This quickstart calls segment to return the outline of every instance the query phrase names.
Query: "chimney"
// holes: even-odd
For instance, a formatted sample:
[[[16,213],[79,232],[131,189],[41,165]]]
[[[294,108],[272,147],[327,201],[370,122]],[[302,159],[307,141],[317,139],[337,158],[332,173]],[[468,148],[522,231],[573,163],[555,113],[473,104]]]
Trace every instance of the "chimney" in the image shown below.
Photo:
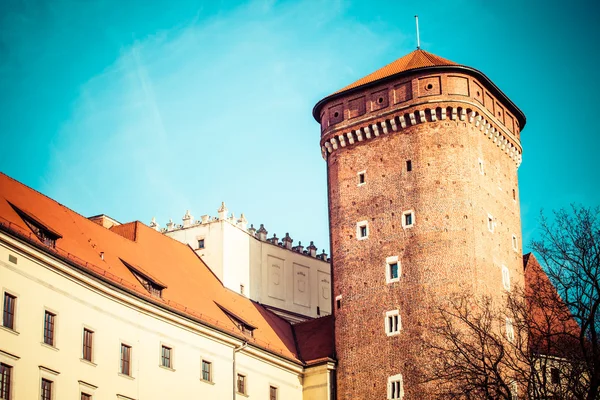
[[[311,241],[310,244],[307,249],[311,257],[316,257],[316,255],[317,247],[315,246],[313,241]]]
[[[190,227],[193,223],[194,222],[193,217],[190,213],[188,209],[182,219],[183,221],[183,227],[185,228]]]
[[[201,223],[204,224],[205,224],[209,222],[209,216],[207,215],[202,215],[201,218]]]
[[[156,231],[160,231],[160,227],[159,224],[157,224],[155,217],[153,217],[150,223],[149,227],[156,230]]]
[[[293,239],[289,236],[289,233],[286,233],[285,237],[283,239],[283,243],[284,247],[291,250],[292,248]]]
[[[248,233],[253,236],[257,235],[256,234],[256,230],[253,225],[252,223],[249,229],[248,228]]]
[[[222,202],[221,206],[218,210],[218,219],[221,220],[225,220],[227,217],[228,210],[224,202]]]
[[[173,223],[172,219],[169,219],[169,221],[166,225],[167,231],[173,231],[174,229],[175,224]]]
[[[302,246],[300,240],[298,246],[292,248],[292,250],[298,252],[298,253],[302,253],[304,248],[304,246]]]
[[[321,254],[317,255],[316,257],[321,260],[324,261],[328,260],[327,259],[327,255],[325,251],[325,249],[323,249]]]
[[[247,230],[247,221],[244,215],[244,213],[242,213],[240,218],[237,222],[239,227],[244,230]]]
[[[275,233],[274,233],[272,238],[268,239],[269,242],[275,245],[278,245],[278,239]]]
[[[260,227],[258,231],[257,230],[259,240],[264,241],[266,240],[266,236],[268,233],[269,232],[265,229],[263,224],[260,224]]]

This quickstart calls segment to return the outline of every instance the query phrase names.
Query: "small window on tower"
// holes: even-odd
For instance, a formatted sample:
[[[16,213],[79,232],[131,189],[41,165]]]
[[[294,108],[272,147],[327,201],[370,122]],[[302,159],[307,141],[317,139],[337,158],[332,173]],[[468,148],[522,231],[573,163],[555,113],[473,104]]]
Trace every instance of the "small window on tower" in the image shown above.
[[[198,239],[198,249],[204,249],[205,247],[205,239]]]
[[[510,276],[509,271],[507,267],[503,265],[502,268],[502,278],[503,286],[505,290],[510,291],[511,286],[510,285]]]
[[[415,220],[414,211],[410,210],[409,211],[405,211],[402,216],[402,224],[403,228],[409,228],[413,226],[415,222]]]
[[[388,336],[394,336],[399,334],[402,327],[401,325],[401,321],[399,313],[399,310],[394,310],[386,312],[385,323],[385,331]]]
[[[514,189],[512,189],[513,200],[516,201],[516,190]]]
[[[512,246],[514,251],[517,252],[518,252],[518,243],[516,235],[512,235]]]
[[[478,159],[479,171],[481,175],[484,175],[484,166],[483,161],[482,159]]]
[[[487,222],[488,230],[493,233],[494,231],[494,227],[495,225],[493,216],[490,214],[488,214],[487,218]]]
[[[386,258],[386,283],[391,283],[399,281],[400,273],[400,266],[398,260],[398,256],[394,256]]]
[[[366,182],[366,171],[362,171],[357,174],[358,178],[358,182],[357,186],[361,186],[365,184]]]
[[[514,340],[514,333],[513,322],[511,318],[506,318],[506,333],[507,339],[511,342],[515,341]]]
[[[365,221],[361,221],[357,223],[356,231],[357,239],[359,240],[363,240],[367,238],[368,238],[368,223],[365,219]]]
[[[392,376],[388,378],[388,391],[387,400],[401,400],[404,396],[402,374],[397,374],[399,375]]]
[[[342,295],[338,295],[336,298],[336,308],[339,309],[341,308],[341,305]]]
[[[412,162],[411,160],[407,160],[406,162],[406,166],[407,172],[408,172],[412,171]]]

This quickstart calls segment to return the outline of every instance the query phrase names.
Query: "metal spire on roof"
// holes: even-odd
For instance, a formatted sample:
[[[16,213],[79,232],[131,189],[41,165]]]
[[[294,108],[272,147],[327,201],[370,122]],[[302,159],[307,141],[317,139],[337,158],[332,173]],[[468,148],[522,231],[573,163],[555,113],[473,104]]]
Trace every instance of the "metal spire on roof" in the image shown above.
[[[418,19],[418,15],[415,15],[416,25],[417,43],[417,49],[420,49],[420,45],[419,28]]]

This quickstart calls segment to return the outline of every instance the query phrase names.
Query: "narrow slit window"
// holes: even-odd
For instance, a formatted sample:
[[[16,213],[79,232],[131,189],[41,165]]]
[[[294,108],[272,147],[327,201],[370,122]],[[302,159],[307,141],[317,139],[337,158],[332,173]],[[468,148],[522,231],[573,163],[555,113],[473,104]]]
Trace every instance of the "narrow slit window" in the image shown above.
[[[408,228],[413,226],[415,222],[415,218],[414,213],[411,209],[410,211],[405,211],[402,216],[402,224],[403,228]]]
[[[273,386],[270,386],[270,395],[269,399],[272,400],[278,400],[278,388]]]
[[[362,171],[357,174],[358,178],[358,186],[364,185],[366,182],[366,172],[364,171]]]
[[[411,172],[412,170],[412,162],[411,160],[407,160],[406,163],[406,168],[407,172]]]
[[[12,370],[12,366],[0,362],[0,399],[10,399],[11,388]]]
[[[237,392],[241,394],[246,394],[246,376],[241,374],[237,374]]]
[[[392,376],[388,378],[388,394],[387,398],[391,400],[401,400],[404,396],[402,374],[397,374],[399,375]]]
[[[398,335],[401,329],[401,321],[398,309],[392,311],[388,311],[386,314],[385,325],[386,323],[385,329],[386,335],[391,336]]]
[[[511,342],[515,341],[514,340],[514,331],[513,322],[511,318],[506,318],[506,333],[507,339]]]
[[[514,251],[518,251],[518,243],[516,235],[512,235],[512,246]]]
[[[49,380],[45,379],[42,379],[41,384],[41,400],[52,400],[52,396],[53,382]]]
[[[400,275],[400,266],[398,256],[392,256],[386,258],[385,266],[386,270],[386,283],[391,283],[399,281]]]
[[[367,238],[369,233],[367,220],[361,221],[357,223],[356,231],[357,239],[359,240],[363,240]]]
[[[503,265],[502,268],[502,278],[503,286],[505,290],[510,291],[511,286],[510,283],[510,276],[509,271],[507,267]]]
[[[479,173],[482,175],[484,175],[484,164],[482,159],[479,159],[478,161],[479,169]]]
[[[493,233],[494,231],[494,225],[495,225],[493,216],[490,214],[488,214],[487,221],[488,230]]]

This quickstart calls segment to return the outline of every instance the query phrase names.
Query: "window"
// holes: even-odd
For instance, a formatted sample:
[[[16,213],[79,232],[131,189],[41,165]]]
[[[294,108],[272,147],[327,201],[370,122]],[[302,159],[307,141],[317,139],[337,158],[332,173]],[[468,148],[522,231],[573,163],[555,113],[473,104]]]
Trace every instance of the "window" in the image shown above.
[[[52,388],[53,382],[49,380],[45,379],[42,379],[41,384],[41,400],[51,400],[52,398]]]
[[[513,322],[511,318],[506,318],[506,331],[507,339],[511,342],[515,341],[514,340],[514,333]]]
[[[12,367],[6,364],[0,363],[0,399],[5,399],[9,400],[11,392],[11,387]]]
[[[336,299],[336,306],[338,310],[339,308],[340,310],[341,306],[342,295],[337,295],[335,301]]]
[[[81,400],[91,400],[92,398],[93,397],[89,394],[85,393],[81,393]]]
[[[401,329],[401,321],[399,313],[399,310],[395,310],[386,312],[385,325],[385,331],[388,336],[393,336],[399,334]]]
[[[126,375],[130,376],[131,374],[131,346],[126,345],[122,343],[121,345],[120,368],[120,373]]]
[[[245,286],[242,284],[240,284],[240,294],[244,295]]]
[[[413,226],[415,222],[414,212],[411,210],[407,211],[405,211],[402,216],[402,224],[403,228],[408,228]]]
[[[560,384],[560,371],[558,368],[554,368],[554,367],[550,369],[551,375],[551,380],[552,384],[556,384],[556,385]]]
[[[512,246],[514,251],[518,252],[518,246],[517,239],[516,235],[512,235]]]
[[[132,274],[152,296],[157,297],[162,297],[162,291],[166,286],[160,283],[155,279],[152,278],[142,271],[121,259],[124,265],[129,269]]]
[[[406,163],[406,168],[407,172],[411,172],[412,170],[412,162],[411,160],[407,160]]]
[[[205,381],[212,382],[212,363],[204,360],[202,360],[202,379]]]
[[[403,385],[402,374],[397,374],[399,375],[392,376],[388,378],[388,394],[387,398],[392,400],[401,399],[404,397]]]
[[[484,175],[484,166],[483,161],[482,159],[478,159],[479,171],[480,174],[483,175]]]
[[[168,368],[172,368],[172,349],[166,346],[162,345],[161,348],[161,366]]]
[[[15,307],[16,297],[10,294],[5,292],[4,295],[3,322],[3,326],[10,329],[14,330],[15,316]]]
[[[269,399],[272,400],[277,400],[278,398],[278,388],[273,386],[270,386],[270,395]]]
[[[9,254],[9,262],[14,263],[12,264],[17,264],[18,260],[16,256],[12,255]]]
[[[356,233],[357,237],[358,240],[362,240],[368,238],[368,223],[365,219],[365,221],[361,221],[357,223]]]
[[[510,283],[510,278],[509,271],[507,267],[503,265],[502,268],[502,278],[503,286],[505,290],[510,291],[511,286]]]
[[[516,201],[516,191],[517,190],[513,189],[512,188],[513,200]]]
[[[390,283],[399,281],[400,273],[400,266],[398,260],[398,256],[386,257],[386,283]]]
[[[365,184],[366,182],[366,171],[362,171],[357,174],[358,178],[358,182],[357,186],[360,186]]]
[[[44,324],[44,343],[54,347],[55,341],[55,319],[56,315],[48,311],[45,311]]]
[[[242,394],[246,394],[247,387],[246,386],[246,376],[241,374],[237,374],[237,392]]]
[[[495,225],[493,216],[490,214],[488,214],[487,224],[488,228],[489,231],[493,233],[494,231],[494,227]]]
[[[512,382],[510,385],[511,399],[514,400],[518,400],[518,386],[517,382]]]
[[[92,357],[93,335],[93,331],[84,328],[83,333],[83,359],[91,362],[92,361]]]
[[[198,242],[198,249],[204,249],[205,247],[205,239],[199,239]]]

